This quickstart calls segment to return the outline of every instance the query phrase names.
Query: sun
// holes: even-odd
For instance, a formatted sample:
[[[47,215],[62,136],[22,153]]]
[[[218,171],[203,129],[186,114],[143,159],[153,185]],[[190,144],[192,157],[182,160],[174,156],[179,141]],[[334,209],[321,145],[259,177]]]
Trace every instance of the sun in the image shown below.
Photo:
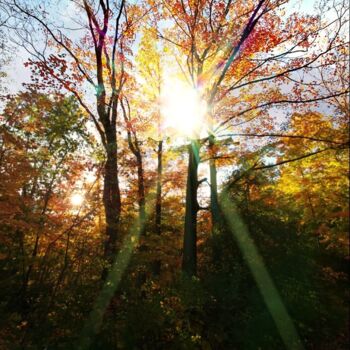
[[[191,138],[199,137],[205,123],[205,117],[207,110],[206,102],[201,99],[198,91],[179,79],[167,79],[162,86],[161,99],[161,113],[164,119],[164,127],[174,129],[181,135]]]
[[[75,193],[71,195],[70,200],[71,204],[74,206],[79,206],[83,203],[84,199],[84,196],[78,193]]]

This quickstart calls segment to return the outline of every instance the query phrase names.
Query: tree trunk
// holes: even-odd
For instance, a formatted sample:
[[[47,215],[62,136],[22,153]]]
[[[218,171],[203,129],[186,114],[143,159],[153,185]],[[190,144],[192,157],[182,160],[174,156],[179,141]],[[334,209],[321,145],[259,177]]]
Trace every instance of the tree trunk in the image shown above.
[[[162,179],[163,165],[162,160],[163,144],[163,140],[158,141],[157,160],[158,164],[157,165],[157,174],[156,197],[155,220],[155,231],[158,236],[160,236],[162,231],[161,229],[162,207]],[[160,276],[162,262],[158,257],[152,262],[152,271],[155,276]]]
[[[189,154],[188,173],[186,191],[185,225],[184,230],[183,256],[182,267],[182,271],[189,276],[195,276],[197,272],[197,220],[198,204],[197,200],[198,178],[199,150],[199,141],[192,141],[189,147]]]
[[[127,134],[128,144],[131,151],[135,157],[136,161],[138,180],[138,193],[139,215],[139,223],[138,221],[139,229],[139,233],[142,234],[145,232],[146,214],[145,209],[145,195],[144,176],[142,156],[142,153],[139,145],[136,131],[129,126],[131,118],[130,111],[130,106],[128,100],[126,99],[127,109],[121,99],[121,107],[123,112],[124,120],[126,124],[127,128]]]
[[[121,202],[118,176],[117,153],[117,146],[116,133],[112,131],[107,134],[107,147],[106,151],[107,155],[107,159],[105,165],[103,200],[105,210],[106,222],[106,237],[104,251],[104,255],[108,262],[112,264],[117,249],[116,244],[117,241],[118,227],[120,216]]]
[[[162,171],[163,169],[162,160],[163,142],[162,140],[158,142],[158,149],[157,154],[158,158],[157,177],[156,198],[156,213],[155,220],[156,228],[156,232],[159,236],[161,233],[161,225],[162,197],[161,199],[162,193]]]
[[[218,224],[220,221],[220,213],[218,200],[217,177],[217,173],[215,155],[216,155],[215,148],[215,137],[212,135],[210,135],[209,140],[209,153],[211,158],[209,162],[210,172],[210,205],[212,221],[212,233],[214,234],[217,232]]]
[[[145,231],[146,213],[145,210],[145,195],[144,176],[143,167],[142,156],[140,151],[137,147],[136,150],[135,155],[137,162],[138,184],[138,193],[139,215],[139,226],[140,234],[143,234]]]

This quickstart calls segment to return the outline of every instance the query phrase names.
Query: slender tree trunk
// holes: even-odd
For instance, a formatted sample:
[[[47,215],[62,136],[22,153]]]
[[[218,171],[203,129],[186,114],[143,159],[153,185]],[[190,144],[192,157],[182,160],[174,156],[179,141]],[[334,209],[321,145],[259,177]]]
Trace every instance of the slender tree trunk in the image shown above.
[[[135,154],[135,155],[137,162],[138,184],[138,193],[139,215],[139,226],[140,234],[143,234],[145,231],[146,213],[145,210],[145,192],[144,179],[144,175],[142,157],[140,150],[137,147]]]
[[[116,133],[111,130],[107,135],[107,157],[105,165],[103,201],[106,219],[106,237],[104,251],[104,255],[108,262],[112,263],[117,249],[116,244],[117,241],[118,227],[120,217],[121,203],[118,174],[117,155],[117,146]]]
[[[22,302],[22,311],[28,306],[26,301],[27,295],[28,285],[34,266],[34,260],[37,256],[39,248],[39,243],[44,227],[43,225],[44,221],[42,221],[39,227],[37,232],[34,247],[31,256],[31,261],[29,265],[26,273],[24,277],[22,288],[20,293]],[[54,174],[50,181],[44,197],[44,202],[43,207],[41,211],[41,216],[44,218],[48,207],[49,201],[51,197],[53,185],[56,178],[56,174]],[[59,164],[63,164],[62,163],[65,157],[60,160]],[[25,314],[25,312],[22,313]]]
[[[162,140],[158,142],[158,149],[157,154],[158,158],[157,175],[156,199],[156,213],[155,220],[156,228],[156,232],[159,236],[161,233],[161,226],[162,204],[162,173],[163,169],[162,160],[163,142]]]
[[[212,135],[210,135],[209,140],[209,153],[211,158],[209,162],[210,172],[210,206],[212,221],[212,233],[215,234],[217,230],[220,219],[220,213],[218,200],[217,177],[216,161],[215,156],[216,155],[215,148],[215,137]]]
[[[163,144],[163,140],[158,141],[157,160],[157,174],[156,197],[155,220],[155,226],[156,234],[160,236],[162,231],[161,229],[162,209],[162,178],[163,166],[162,162]],[[157,257],[152,264],[152,271],[155,276],[159,276],[161,271],[161,260]]]
[[[195,276],[197,272],[197,220],[198,204],[197,200],[198,178],[199,150],[199,141],[192,141],[189,147],[189,154],[188,173],[186,191],[185,225],[184,230],[183,256],[182,267],[182,271],[189,276]]]
[[[137,135],[135,131],[128,127],[131,118],[130,113],[130,106],[128,101],[126,98],[126,103],[127,109],[125,106],[122,99],[121,101],[121,105],[125,122],[127,126],[127,134],[128,144],[131,151],[135,157],[136,161],[138,180],[138,193],[139,215],[139,231],[142,235],[145,231],[146,214],[145,209],[145,197],[144,174],[143,167],[142,154],[141,150],[139,146]]]

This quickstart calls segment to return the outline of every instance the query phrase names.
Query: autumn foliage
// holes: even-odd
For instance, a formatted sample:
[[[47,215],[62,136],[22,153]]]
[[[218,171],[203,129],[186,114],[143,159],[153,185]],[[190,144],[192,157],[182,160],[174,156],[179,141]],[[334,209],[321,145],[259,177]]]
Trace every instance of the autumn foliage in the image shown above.
[[[0,48],[0,63],[16,62],[16,50],[26,52],[24,67],[29,76],[20,89],[14,89],[8,76],[12,68],[0,67],[0,155],[0,349],[323,349],[347,349],[349,344],[348,320],[349,202],[349,7],[346,1],[318,1],[313,12],[297,9],[290,0],[228,0],[116,1],[96,0],[35,2],[24,0],[0,1],[0,34],[6,38]]]

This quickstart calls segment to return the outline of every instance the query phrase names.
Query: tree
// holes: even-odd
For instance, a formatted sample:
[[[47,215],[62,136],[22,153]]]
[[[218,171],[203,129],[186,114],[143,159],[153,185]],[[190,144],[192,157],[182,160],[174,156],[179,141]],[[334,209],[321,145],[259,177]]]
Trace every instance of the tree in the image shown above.
[[[346,160],[348,156],[348,149],[338,146],[347,143],[346,126],[341,124],[332,123],[332,119],[315,112],[307,115],[293,114],[291,129],[308,136],[331,141],[324,141],[324,145],[315,150],[315,141],[295,139],[285,140],[281,146],[283,158],[293,159],[306,153],[316,153],[311,157],[303,158],[297,162],[285,163],[281,170],[277,188],[298,208],[303,208],[302,214],[299,219],[300,231],[307,232],[317,238],[318,242],[322,242],[329,246],[337,247],[343,250],[346,239],[348,208],[348,196],[342,192],[348,185]]]
[[[94,124],[99,134],[106,156],[104,175],[103,201],[105,210],[106,224],[105,257],[109,263],[113,262],[116,251],[116,246],[121,207],[121,203],[118,172],[118,163],[117,120],[120,95],[127,76],[126,72],[128,48],[134,37],[134,26],[137,19],[138,9],[137,5],[126,5],[123,0],[114,6],[108,1],[84,1],[80,4],[75,4],[82,14],[83,30],[80,37],[74,36],[67,30],[63,30],[57,26],[49,24],[41,8],[13,2],[12,9],[20,14],[25,19],[29,19],[29,25],[43,31],[45,41],[51,45],[52,49],[47,57],[44,47],[42,50],[31,42],[30,27],[17,28],[17,33],[23,41],[23,45],[30,50],[35,58],[29,62],[33,72],[44,78],[40,82],[46,87],[59,86],[74,94]],[[96,96],[94,105],[90,104],[83,90],[88,85],[92,88]]]
[[[75,98],[57,95],[49,97],[35,92],[24,92],[8,100],[4,110],[1,122],[1,196],[0,205],[4,214],[0,218],[5,247],[3,253],[10,257],[15,253],[19,260],[15,269],[22,282],[17,295],[13,295],[14,302],[19,303],[19,309],[24,320],[34,305],[33,294],[29,287],[34,284],[40,284],[43,278],[49,271],[50,267],[44,264],[50,247],[70,230],[65,231],[65,224],[73,227],[77,225],[64,205],[71,192],[67,190],[66,184],[72,185],[77,176],[81,175],[81,166],[78,153],[88,149],[90,138],[83,125],[84,117]],[[67,246],[68,250],[70,237],[68,233]],[[63,234],[59,232],[63,228]]]
[[[181,70],[193,87],[199,91],[208,105],[208,137],[201,141],[207,142],[210,151],[211,207],[213,225],[217,222],[218,208],[216,158],[218,158],[216,145],[218,137],[226,137],[222,130],[239,128],[247,126],[248,130],[252,128],[267,129],[273,128],[273,117],[269,110],[274,107],[302,105],[347,94],[347,88],[328,94],[323,91],[321,95],[317,95],[316,91],[303,91],[299,90],[300,81],[295,81],[296,72],[303,72],[312,69],[329,56],[339,46],[345,45],[340,38],[340,34],[344,29],[347,22],[345,2],[336,5],[338,16],[337,20],[326,23],[319,22],[317,17],[292,15],[283,20],[283,6],[286,2],[277,1],[239,2],[210,2],[198,1],[191,3],[179,2],[170,5],[163,2],[164,15],[174,24],[159,36],[172,45],[173,51],[181,57],[177,59]],[[195,243],[195,226],[185,224],[185,239]],[[333,26],[336,31],[322,47],[318,41],[325,31]],[[197,203],[189,204],[188,209],[195,210]],[[187,198],[189,202],[197,196],[192,195]],[[263,120],[262,124],[254,124],[259,120]],[[316,54],[312,49],[318,45]],[[193,258],[183,256],[186,261]],[[274,28],[273,32],[265,28]],[[194,192],[197,186],[192,186]],[[302,56],[295,55],[303,52]]]
[[[140,146],[140,142],[136,130],[135,122],[133,123],[132,121],[130,104],[127,98],[124,98],[125,102],[121,101],[121,105],[125,122],[127,134],[127,140],[130,150],[133,154],[135,156],[137,172],[138,186],[137,196],[139,208],[139,214],[138,223],[140,234],[141,234],[145,231],[146,215],[146,205],[145,190],[144,169],[142,152]]]
[[[139,90],[143,92],[143,104],[144,113],[149,114],[155,122],[153,128],[151,131],[151,137],[155,139],[157,143],[157,169],[156,192],[155,224],[157,234],[161,235],[162,199],[162,184],[163,162],[163,150],[164,136],[162,130],[162,121],[160,107],[161,90],[163,75],[162,71],[161,52],[157,38],[155,28],[147,28],[143,30],[137,57],[136,58],[141,79],[143,79],[143,82],[139,82],[140,86]],[[154,20],[152,24],[156,29],[157,25]],[[140,100],[142,100],[142,96],[138,96]]]

